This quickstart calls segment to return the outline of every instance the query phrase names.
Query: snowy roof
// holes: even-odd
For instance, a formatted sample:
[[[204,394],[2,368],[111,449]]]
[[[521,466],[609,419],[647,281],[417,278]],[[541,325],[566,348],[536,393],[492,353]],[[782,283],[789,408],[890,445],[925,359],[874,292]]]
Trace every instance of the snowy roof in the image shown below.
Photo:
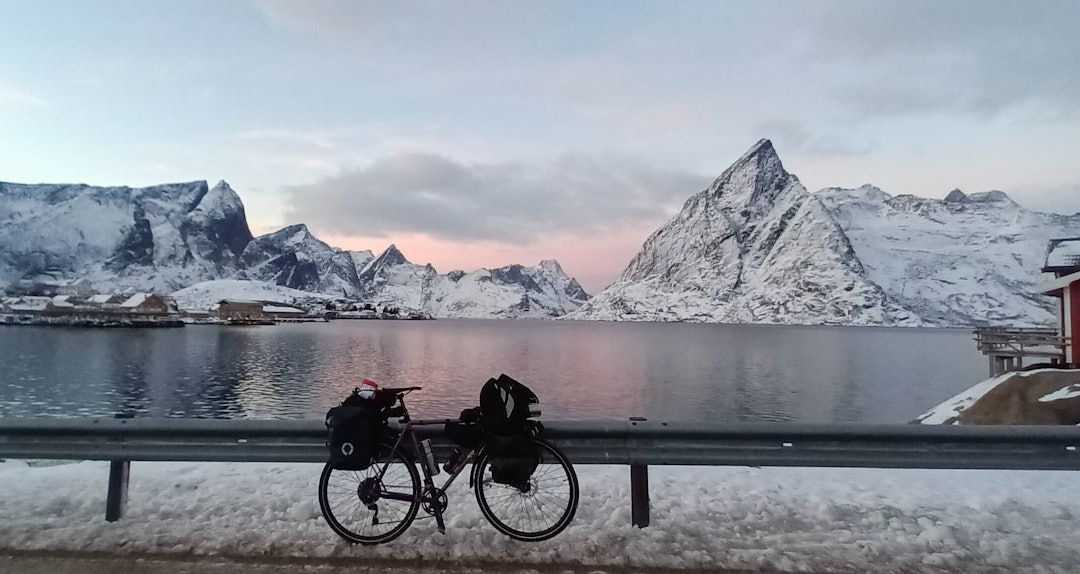
[[[71,298],[67,295],[59,295],[52,298],[52,304],[54,307],[73,308],[75,306],[69,299]]]
[[[305,313],[305,311],[294,307],[277,305],[273,304],[263,305],[263,312],[270,313]]]
[[[137,307],[143,303],[147,299],[149,295],[148,293],[136,293],[120,304],[121,307],[126,308],[132,308]]]
[[[27,296],[18,299],[10,304],[10,309],[17,311],[44,311],[53,300],[49,297]]]
[[[88,301],[91,303],[99,304],[103,304],[109,302],[113,295],[103,294],[97,294],[90,297]]]
[[[1045,270],[1056,268],[1076,268],[1080,271],[1080,238],[1052,239],[1048,246],[1044,269]]]

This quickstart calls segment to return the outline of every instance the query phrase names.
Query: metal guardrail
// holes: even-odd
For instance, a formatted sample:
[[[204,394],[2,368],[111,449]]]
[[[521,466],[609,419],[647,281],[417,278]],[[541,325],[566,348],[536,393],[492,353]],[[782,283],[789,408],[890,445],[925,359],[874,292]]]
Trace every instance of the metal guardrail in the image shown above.
[[[546,421],[544,434],[576,464],[606,464],[865,467],[886,468],[1049,469],[1080,470],[1080,426],[974,426],[753,423],[710,424],[604,420],[600,421]],[[95,460],[223,461],[246,462],[322,462],[326,461],[326,431],[322,421],[173,419],[0,419],[0,457]],[[446,456],[452,446],[439,427],[414,427],[421,437],[432,438],[437,455]]]
[[[1080,470],[1080,426],[819,425],[776,423],[702,424],[635,421],[545,421],[545,435],[575,464],[631,465],[634,524],[648,524],[647,466],[652,465],[768,466],[975,469]],[[126,495],[126,463],[134,461],[325,462],[327,455],[323,421],[273,421],[185,419],[39,419],[0,419],[0,458],[100,460],[113,461],[109,506],[115,519],[120,515]],[[415,427],[422,437],[432,438],[438,458],[446,458],[452,446],[439,426]]]

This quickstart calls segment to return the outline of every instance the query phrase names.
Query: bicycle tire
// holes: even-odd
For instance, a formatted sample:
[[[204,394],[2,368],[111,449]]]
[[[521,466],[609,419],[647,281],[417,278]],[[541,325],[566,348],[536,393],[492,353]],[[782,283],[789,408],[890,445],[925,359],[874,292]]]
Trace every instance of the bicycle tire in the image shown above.
[[[400,449],[395,449],[392,444],[384,443],[375,463],[363,471],[341,470],[335,469],[328,463],[324,466],[319,483],[319,503],[322,514],[333,531],[349,542],[368,545],[388,542],[400,536],[411,524],[417,515],[421,501],[421,481],[414,462]],[[394,500],[383,497],[388,492],[409,496],[409,500]],[[386,470],[381,479],[376,478],[385,466]],[[365,502],[361,497],[366,497],[370,502]],[[365,528],[384,526],[389,528]],[[385,520],[388,513],[391,520]]]
[[[542,439],[532,438],[539,450],[540,462],[529,481],[530,487],[527,492],[513,486],[497,483],[492,479],[490,469],[492,457],[484,450],[478,456],[474,470],[474,489],[477,502],[484,517],[500,532],[520,541],[541,541],[549,539],[563,531],[570,523],[575,515],[579,500],[579,486],[576,472],[563,454],[552,444]]]

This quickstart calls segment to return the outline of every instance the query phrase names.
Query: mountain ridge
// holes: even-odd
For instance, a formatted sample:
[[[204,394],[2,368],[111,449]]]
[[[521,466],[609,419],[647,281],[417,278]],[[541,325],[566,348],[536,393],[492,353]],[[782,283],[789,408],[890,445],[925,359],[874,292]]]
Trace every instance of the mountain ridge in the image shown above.
[[[269,283],[303,291],[426,311],[436,316],[455,316],[452,308],[444,310],[438,301],[449,297],[472,316],[554,317],[575,309],[587,296],[583,290],[577,298],[563,296],[561,288],[569,280],[558,265],[510,266],[492,271],[496,277],[485,289],[485,297],[507,303],[502,308],[483,301],[471,301],[465,285],[449,278],[467,276],[463,271],[441,276],[430,265],[422,266],[422,284],[411,290],[391,281],[387,290],[363,281],[389,275],[407,276],[413,266],[393,244],[377,258],[369,251],[347,251],[332,247],[315,237],[305,224],[296,224],[255,238],[251,235],[242,201],[224,180],[211,187],[206,180],[144,187],[96,187],[83,184],[0,184],[0,286],[36,276],[56,280],[89,279],[98,290],[147,290],[169,293],[205,282],[234,279]]]
[[[1080,235],[1080,217],[1028,211],[999,190],[967,194],[956,188],[939,201],[908,195],[892,196],[871,185],[851,189],[829,188],[810,193],[784,168],[770,141],[761,139],[720,175],[708,188],[688,198],[680,212],[650,236],[617,279],[567,318],[578,319],[953,327],[995,323],[1040,327],[1054,323],[1053,302],[1034,293],[1046,245],[1054,237]]]
[[[709,187],[688,199],[680,212],[650,236],[617,280],[568,317],[578,319],[755,323],[766,322],[797,323],[917,325],[908,312],[892,304],[881,290],[867,280],[847,238],[817,198],[808,193],[796,177],[785,170],[770,141],[762,139],[719,176]],[[800,242],[814,244],[815,259],[803,257],[808,251],[798,249]]]
[[[365,302],[421,310],[437,317],[551,318],[610,320],[958,327],[990,323],[1032,327],[1052,324],[1056,316],[1052,300],[1032,293],[1049,239],[1080,235],[1080,217],[1028,211],[1000,190],[970,193],[954,188],[942,199],[890,194],[872,185],[808,191],[794,174],[787,172],[770,139],[757,141],[706,188],[690,196],[670,220],[650,234],[616,280],[592,298],[550,258],[532,267],[514,264],[494,269],[438,273],[433,266],[412,264],[394,243],[381,252],[340,250],[321,241],[302,222],[253,238],[241,199],[224,180],[211,187],[205,180],[140,188],[88,186],[84,184],[0,184],[0,284],[36,275],[89,279],[100,288],[170,291],[212,280],[248,280]]]

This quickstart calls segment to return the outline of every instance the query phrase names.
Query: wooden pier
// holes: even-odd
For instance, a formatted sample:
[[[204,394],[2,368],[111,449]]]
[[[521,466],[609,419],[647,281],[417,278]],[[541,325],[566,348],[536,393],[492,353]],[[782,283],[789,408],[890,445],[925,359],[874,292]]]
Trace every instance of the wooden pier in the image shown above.
[[[975,332],[978,350],[989,357],[989,377],[995,377],[1004,373],[1023,368],[1025,358],[1030,358],[1029,364],[1046,363],[1061,365],[1065,364],[1065,348],[1070,341],[1055,329],[1033,329],[998,327],[980,327]]]

